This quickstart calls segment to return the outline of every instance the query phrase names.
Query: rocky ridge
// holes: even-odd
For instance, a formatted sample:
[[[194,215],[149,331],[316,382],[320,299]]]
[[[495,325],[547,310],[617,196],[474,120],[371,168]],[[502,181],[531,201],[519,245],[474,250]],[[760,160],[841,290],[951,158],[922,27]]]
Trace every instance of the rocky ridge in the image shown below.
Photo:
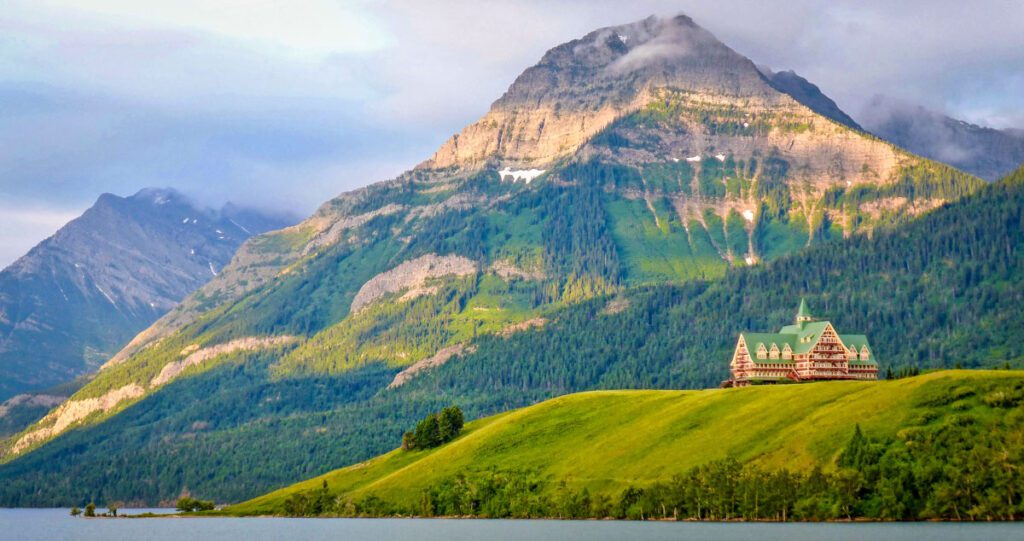
[[[287,219],[230,205],[220,210],[201,208],[173,190],[147,189],[125,198],[109,194],[101,195],[93,206],[0,273],[0,382],[0,399],[22,390],[41,389],[65,382],[96,369],[131,338],[177,304],[184,297],[218,274],[238,247],[253,234],[286,225]]]

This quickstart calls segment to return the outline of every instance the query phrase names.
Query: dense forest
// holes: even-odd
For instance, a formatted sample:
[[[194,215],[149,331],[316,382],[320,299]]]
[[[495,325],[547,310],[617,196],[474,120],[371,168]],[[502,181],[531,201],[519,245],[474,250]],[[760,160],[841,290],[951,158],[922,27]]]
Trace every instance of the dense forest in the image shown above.
[[[364,459],[394,447],[413,422],[456,401],[471,419],[574,391],[601,388],[699,388],[717,385],[726,376],[727,360],[738,331],[772,329],[791,321],[800,297],[805,296],[817,316],[830,319],[841,332],[867,333],[883,367],[902,368],[1023,366],[1018,332],[1024,327],[1022,253],[1024,242],[1024,172],[896,229],[817,244],[809,249],[756,267],[729,269],[721,280],[622,289],[548,313],[546,326],[506,336],[481,336],[474,340],[475,349],[415,378],[400,388],[382,391],[399,368],[369,361],[351,370],[329,375],[295,373],[287,377],[272,374],[277,355],[247,354],[189,378],[169,383],[150,398],[98,426],[78,429],[0,469],[0,505],[38,505],[80,501],[172,502],[184,485],[197,494],[220,501],[238,501],[288,483]],[[573,290],[575,272],[601,276],[615,256],[601,248],[578,269],[565,260],[561,294]],[[594,230],[581,227],[567,237],[580,250]],[[601,287],[602,281],[592,280],[578,287]],[[584,200],[596,194],[577,193]]]

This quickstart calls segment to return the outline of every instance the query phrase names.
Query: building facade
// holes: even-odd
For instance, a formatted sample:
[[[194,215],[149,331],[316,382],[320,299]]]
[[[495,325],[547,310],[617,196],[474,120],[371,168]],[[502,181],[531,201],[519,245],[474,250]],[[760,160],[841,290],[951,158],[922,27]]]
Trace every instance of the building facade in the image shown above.
[[[807,308],[806,303],[802,299],[794,324],[783,327],[778,333],[741,333],[730,364],[731,378],[723,383],[726,388],[768,383],[820,381],[825,380],[877,380],[878,366],[866,336],[854,334],[839,335],[829,321],[816,321]]]

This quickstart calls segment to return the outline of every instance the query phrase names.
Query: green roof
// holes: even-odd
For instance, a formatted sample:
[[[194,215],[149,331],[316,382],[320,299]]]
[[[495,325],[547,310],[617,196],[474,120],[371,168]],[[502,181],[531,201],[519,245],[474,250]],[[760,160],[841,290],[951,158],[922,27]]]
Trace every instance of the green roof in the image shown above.
[[[744,332],[740,334],[753,356],[762,344],[770,352],[773,343],[781,352],[788,343],[794,355],[800,355],[808,353],[818,341],[823,332],[831,325],[829,321],[813,321],[805,299],[801,298],[795,324],[785,326],[777,333],[762,333]],[[857,360],[849,362],[857,364],[877,364],[873,359],[873,351],[865,335],[859,334],[838,335],[843,345],[849,348],[854,348],[859,352],[863,347],[867,347],[872,357],[868,360]],[[789,363],[793,359],[769,359],[773,363]]]
[[[848,347],[855,347],[859,350],[862,346],[867,346],[870,352],[871,349],[870,346],[865,335],[840,335],[840,340]]]
[[[762,333],[744,332],[740,334],[746,343],[748,349],[757,362],[755,355],[760,345],[764,345],[765,349],[770,350],[774,343],[781,352],[787,343],[795,356],[808,353],[818,341],[821,335],[831,322],[826,321],[817,321],[784,326],[778,333]],[[859,334],[838,335],[840,340],[847,348],[854,347],[859,352],[862,347],[866,346],[872,355],[872,359],[865,361],[858,360],[857,364],[877,364],[873,358],[873,351],[865,335]],[[792,359],[770,359],[771,363],[792,362]]]
[[[812,317],[806,303],[805,299],[801,297],[801,302],[798,310],[797,317],[798,321],[804,318],[811,319]]]

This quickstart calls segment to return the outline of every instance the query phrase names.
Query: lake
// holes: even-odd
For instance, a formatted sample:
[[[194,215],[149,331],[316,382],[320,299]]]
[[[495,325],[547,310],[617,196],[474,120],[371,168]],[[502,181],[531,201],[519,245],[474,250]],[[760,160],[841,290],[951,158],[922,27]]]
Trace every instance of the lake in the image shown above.
[[[186,540],[190,539],[254,541],[283,539],[365,541],[411,540],[420,541],[506,541],[526,539],[532,541],[615,541],[636,540],[735,541],[755,539],[759,541],[810,541],[911,540],[948,541],[997,539],[1001,541],[1024,540],[1024,524],[982,523],[938,524],[934,523],[880,524],[862,523],[854,524],[832,523],[813,524],[795,523],[696,523],[589,521],[398,519],[178,518],[146,519],[87,519],[70,517],[67,509],[0,509],[0,539],[25,541],[46,540],[104,541],[131,540]],[[123,513],[137,514],[143,510],[122,510]]]

